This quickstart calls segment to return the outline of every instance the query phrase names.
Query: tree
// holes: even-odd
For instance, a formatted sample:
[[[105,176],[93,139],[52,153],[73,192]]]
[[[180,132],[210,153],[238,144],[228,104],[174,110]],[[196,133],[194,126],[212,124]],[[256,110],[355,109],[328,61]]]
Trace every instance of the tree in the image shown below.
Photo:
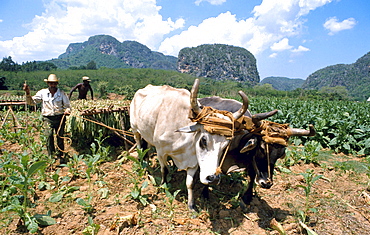
[[[20,65],[16,63],[12,60],[11,56],[6,57],[8,58],[4,57],[3,59],[0,63],[0,69],[4,71],[19,71],[21,67]]]
[[[22,63],[21,68],[21,70],[26,72],[37,71],[47,71],[56,70],[57,68],[57,66],[50,62],[35,62],[37,61],[29,62],[27,61],[26,63]]]
[[[39,62],[41,63],[37,63],[37,70],[47,71],[56,70],[57,68],[58,67],[54,64],[50,62]]]
[[[5,83],[6,77],[0,77],[0,90],[7,90],[8,89],[6,85],[5,87]]]
[[[91,61],[87,64],[86,69],[89,70],[96,70],[97,68],[95,61]]]
[[[348,98],[348,90],[343,86],[337,86],[333,87],[323,86],[319,91],[319,93],[325,96],[330,100],[347,100]]]

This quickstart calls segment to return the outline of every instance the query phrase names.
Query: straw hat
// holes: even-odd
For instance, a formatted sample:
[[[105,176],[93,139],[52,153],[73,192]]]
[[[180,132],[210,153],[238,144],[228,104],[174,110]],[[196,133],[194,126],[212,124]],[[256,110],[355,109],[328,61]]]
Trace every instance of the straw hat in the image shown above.
[[[85,76],[81,78],[83,79],[81,80],[86,81],[91,81],[91,79],[89,77]]]
[[[59,82],[59,78],[54,74],[50,74],[47,79],[44,79],[45,82]]]

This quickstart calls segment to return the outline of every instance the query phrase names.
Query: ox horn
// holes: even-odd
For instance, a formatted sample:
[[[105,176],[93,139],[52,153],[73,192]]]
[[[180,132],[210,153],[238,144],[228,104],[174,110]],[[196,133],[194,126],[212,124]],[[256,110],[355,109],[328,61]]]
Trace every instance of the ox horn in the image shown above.
[[[309,130],[294,128],[290,128],[289,131],[289,136],[314,136],[316,133],[316,131],[313,125],[311,123],[309,126]]]
[[[193,86],[191,90],[190,99],[191,106],[193,111],[195,114],[199,114],[201,111],[201,109],[198,103],[197,96],[199,88],[199,79],[195,79]]]
[[[274,110],[269,112],[261,113],[256,114],[252,115],[252,119],[253,123],[257,125],[257,127],[260,123],[260,121],[270,117],[276,114],[279,111],[276,109]]]
[[[238,119],[242,116],[243,116],[246,111],[248,110],[249,104],[249,100],[245,93],[242,91],[240,91],[238,92],[241,97],[242,97],[243,103],[242,107],[237,111],[233,113],[233,115],[234,119]]]

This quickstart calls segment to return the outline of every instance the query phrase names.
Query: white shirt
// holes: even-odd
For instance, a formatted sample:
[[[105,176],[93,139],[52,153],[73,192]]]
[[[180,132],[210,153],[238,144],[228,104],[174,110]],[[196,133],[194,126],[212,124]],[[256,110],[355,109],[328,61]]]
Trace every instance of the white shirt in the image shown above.
[[[41,103],[42,101],[42,108],[41,112],[43,116],[48,116],[63,115],[65,111],[70,112],[71,108],[70,101],[66,94],[61,90],[58,88],[56,93],[55,93],[53,97],[48,88],[46,88],[37,92],[35,96],[26,96],[26,98],[27,104],[31,105],[35,105],[37,103]]]

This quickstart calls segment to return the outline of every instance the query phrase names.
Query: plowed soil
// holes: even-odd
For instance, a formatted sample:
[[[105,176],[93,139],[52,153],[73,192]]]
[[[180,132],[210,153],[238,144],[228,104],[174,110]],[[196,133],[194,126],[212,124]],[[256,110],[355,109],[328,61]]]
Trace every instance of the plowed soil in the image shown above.
[[[88,217],[92,218],[93,224],[101,226],[95,234],[103,235],[124,234],[208,234],[279,234],[279,230],[274,223],[281,227],[281,234],[307,234],[306,230],[300,225],[298,211],[307,211],[306,226],[318,234],[370,234],[370,215],[369,178],[367,174],[335,168],[333,161],[323,161],[318,164],[296,164],[289,168],[291,172],[285,173],[275,169],[274,186],[270,189],[255,188],[256,194],[251,204],[247,206],[242,204],[237,196],[246,186],[245,178],[240,175],[223,176],[220,184],[212,187],[209,199],[204,199],[201,194],[203,187],[198,181],[195,186],[195,195],[198,212],[190,212],[187,207],[187,194],[185,184],[185,171],[177,171],[173,166],[170,180],[172,196],[177,189],[182,189],[172,202],[160,187],[151,183],[141,191],[141,195],[146,198],[149,204],[144,206],[140,201],[132,199],[129,195],[133,190],[134,180],[131,160],[120,158],[113,161],[103,163],[99,167],[100,174],[95,173],[90,181],[83,175],[72,177],[68,167],[59,167],[55,165],[48,170],[50,175],[59,170],[60,177],[68,175],[72,178],[60,186],[78,186],[80,190],[65,194],[61,201],[54,203],[48,202],[51,196],[57,189],[40,191],[36,186],[35,208],[30,209],[31,213],[44,213],[50,209],[52,217],[56,220],[56,224],[40,228],[38,234],[53,235],[80,234],[94,234],[91,229],[88,233]],[[307,198],[301,185],[307,185],[302,174],[308,169],[312,169],[316,175],[324,176],[314,183]],[[24,234],[18,225],[20,220],[13,214],[11,223],[0,230],[0,234]],[[77,198],[87,199],[88,195],[92,196],[90,203],[93,209],[89,212],[76,202]],[[152,158],[151,175],[159,181],[160,172],[154,155]],[[349,156],[339,155],[334,157],[339,161],[361,161],[364,159]],[[19,147],[15,144],[6,143],[0,148],[16,152]],[[78,169],[81,173],[86,170],[86,166],[82,161]],[[140,185],[145,180],[150,182],[147,172],[142,179],[135,179],[140,181]],[[49,183],[53,185],[54,181],[50,179]],[[136,152],[130,154],[136,157]]]

